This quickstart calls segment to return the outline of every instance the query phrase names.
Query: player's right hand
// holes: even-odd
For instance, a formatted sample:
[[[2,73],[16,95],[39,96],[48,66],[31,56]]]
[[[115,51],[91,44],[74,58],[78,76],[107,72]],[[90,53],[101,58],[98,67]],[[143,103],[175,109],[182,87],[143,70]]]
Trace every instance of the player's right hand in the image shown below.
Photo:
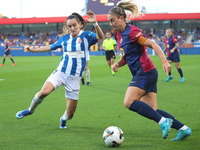
[[[114,72],[118,72],[118,67],[119,67],[117,63],[116,63],[112,65],[111,68]]]

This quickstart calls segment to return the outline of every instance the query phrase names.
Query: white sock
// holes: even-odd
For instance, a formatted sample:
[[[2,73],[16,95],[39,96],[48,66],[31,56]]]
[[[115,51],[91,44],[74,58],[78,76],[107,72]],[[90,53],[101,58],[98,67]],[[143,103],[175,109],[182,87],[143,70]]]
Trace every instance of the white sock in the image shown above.
[[[68,117],[67,113],[65,112],[67,111],[65,111],[62,117],[62,120],[68,120],[72,119],[72,117]]]
[[[35,96],[33,99],[29,108],[29,112],[33,113],[35,109],[43,100],[44,99],[42,99],[37,96],[38,94],[37,92]]]
[[[182,129],[180,130],[186,130],[188,128],[185,124],[183,127],[178,130]]]
[[[159,124],[163,123],[166,119],[167,118],[162,117],[158,123]]]
[[[86,75],[86,78],[87,82],[90,82],[90,70],[89,69],[85,71]]]

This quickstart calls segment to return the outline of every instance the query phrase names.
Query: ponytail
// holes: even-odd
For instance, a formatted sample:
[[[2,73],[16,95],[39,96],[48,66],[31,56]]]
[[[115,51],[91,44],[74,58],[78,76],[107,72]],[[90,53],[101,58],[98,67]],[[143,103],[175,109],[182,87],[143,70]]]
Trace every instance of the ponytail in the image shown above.
[[[117,6],[113,7],[109,12],[108,14],[114,14],[118,16],[123,16],[124,18],[125,20],[127,16],[125,10],[127,10],[131,12],[133,18],[134,17],[135,17],[139,15],[140,14],[137,4],[135,3],[131,0],[127,1],[119,1],[117,4]]]

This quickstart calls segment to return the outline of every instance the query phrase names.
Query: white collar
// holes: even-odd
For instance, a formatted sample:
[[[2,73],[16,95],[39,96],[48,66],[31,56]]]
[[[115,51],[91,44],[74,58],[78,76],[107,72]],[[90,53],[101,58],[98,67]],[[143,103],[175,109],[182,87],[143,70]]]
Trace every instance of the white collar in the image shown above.
[[[77,37],[78,37],[85,31],[82,30],[81,29]],[[70,33],[70,38],[74,38],[73,37]],[[75,36],[75,38],[76,38],[76,37]]]

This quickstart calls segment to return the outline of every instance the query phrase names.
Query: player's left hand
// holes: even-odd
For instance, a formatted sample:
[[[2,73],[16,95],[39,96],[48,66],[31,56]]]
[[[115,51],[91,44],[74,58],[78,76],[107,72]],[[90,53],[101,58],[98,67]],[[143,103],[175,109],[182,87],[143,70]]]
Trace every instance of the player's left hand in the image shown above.
[[[92,23],[96,23],[96,17],[94,13],[90,10],[87,12],[87,14],[89,17],[90,18],[86,18],[86,20]]]
[[[173,48],[172,50],[170,50],[171,53],[175,53],[174,52]]]

